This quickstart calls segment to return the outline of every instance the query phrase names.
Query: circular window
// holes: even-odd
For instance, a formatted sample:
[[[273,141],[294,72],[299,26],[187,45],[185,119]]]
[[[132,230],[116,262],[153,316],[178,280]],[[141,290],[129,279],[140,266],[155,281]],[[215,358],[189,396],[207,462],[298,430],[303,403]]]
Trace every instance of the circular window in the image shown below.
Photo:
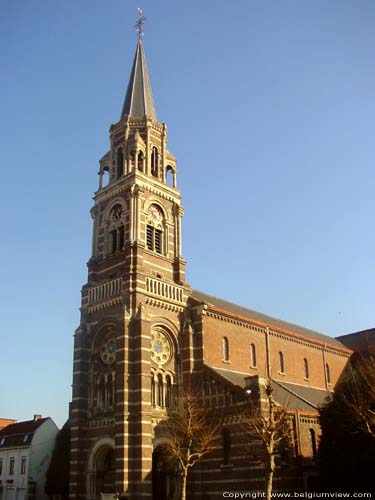
[[[116,357],[116,344],[114,339],[112,338],[107,341],[101,346],[100,351],[100,356],[102,361],[106,364],[110,364],[114,362]]]
[[[152,332],[151,345],[151,360],[158,364],[158,365],[162,365],[166,363],[170,360],[172,353],[172,349],[171,344],[167,336],[163,333],[159,331]]]

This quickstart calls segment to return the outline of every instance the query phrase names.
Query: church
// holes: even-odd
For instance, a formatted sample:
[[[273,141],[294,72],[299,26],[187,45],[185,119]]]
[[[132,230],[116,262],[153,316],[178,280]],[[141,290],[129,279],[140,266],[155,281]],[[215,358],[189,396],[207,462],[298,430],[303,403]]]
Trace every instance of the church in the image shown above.
[[[161,449],[165,440],[158,424],[165,419],[176,395],[189,376],[199,380],[204,406],[225,408],[223,423],[223,442],[190,471],[188,483],[188,499],[221,499],[225,491],[255,491],[263,489],[264,469],[240,453],[241,438],[235,416],[231,412],[234,402],[250,388],[261,398],[267,381],[272,381],[275,403],[289,410],[294,434],[294,452],[301,466],[298,477],[288,469],[275,480],[275,489],[298,483],[302,491],[306,486],[313,466],[319,438],[318,407],[333,389],[352,352],[340,342],[323,334],[274,318],[192,289],[185,279],[186,263],[181,253],[183,208],[177,182],[177,163],[167,144],[167,128],[157,118],[142,40],[142,17],[138,23],[138,41],[120,119],[110,127],[109,150],[100,160],[98,189],[95,193],[91,215],[93,222],[92,254],[88,262],[88,278],[82,289],[81,320],[74,336],[73,390],[70,410],[71,444],[70,500],[124,498],[128,499],[163,500],[176,498],[176,472],[163,465]]]

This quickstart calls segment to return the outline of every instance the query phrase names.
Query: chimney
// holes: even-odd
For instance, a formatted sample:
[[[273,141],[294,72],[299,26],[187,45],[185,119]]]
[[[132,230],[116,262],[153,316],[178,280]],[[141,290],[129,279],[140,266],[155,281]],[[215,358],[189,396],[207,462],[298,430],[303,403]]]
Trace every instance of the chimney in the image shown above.
[[[37,421],[42,418],[42,415],[40,414],[34,414],[34,419],[32,420]]]

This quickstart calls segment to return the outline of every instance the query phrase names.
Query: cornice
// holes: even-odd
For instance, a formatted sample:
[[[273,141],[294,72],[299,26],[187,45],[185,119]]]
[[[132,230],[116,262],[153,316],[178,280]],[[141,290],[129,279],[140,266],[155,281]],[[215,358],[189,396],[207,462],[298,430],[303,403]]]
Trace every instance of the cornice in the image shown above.
[[[207,304],[206,315],[214,317],[221,320],[230,322],[265,333],[267,328],[269,328],[269,333],[272,335],[303,344],[319,348],[325,348],[326,351],[337,354],[350,357],[352,351],[343,347],[336,346],[332,344],[310,337],[306,337],[296,332],[291,331],[281,327],[275,327],[275,325],[265,323],[259,320],[258,320],[214,306],[210,304]]]

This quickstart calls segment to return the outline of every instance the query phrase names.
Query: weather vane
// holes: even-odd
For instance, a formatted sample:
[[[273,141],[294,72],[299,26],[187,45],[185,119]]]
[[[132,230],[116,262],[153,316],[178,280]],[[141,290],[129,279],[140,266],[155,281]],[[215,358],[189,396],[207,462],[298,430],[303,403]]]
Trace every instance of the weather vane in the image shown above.
[[[144,33],[143,32],[143,26],[146,19],[147,18],[143,16],[143,13],[142,8],[138,7],[137,9],[138,13],[138,19],[134,27],[135,27],[136,30],[138,34],[138,38],[140,41]]]

